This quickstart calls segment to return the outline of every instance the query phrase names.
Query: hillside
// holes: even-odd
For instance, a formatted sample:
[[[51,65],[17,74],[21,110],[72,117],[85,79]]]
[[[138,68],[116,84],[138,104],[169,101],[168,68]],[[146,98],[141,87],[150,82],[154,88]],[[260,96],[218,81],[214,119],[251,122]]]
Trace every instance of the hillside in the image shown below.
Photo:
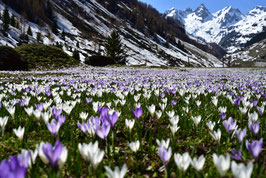
[[[6,34],[0,33],[0,44],[15,47],[21,43],[40,43],[57,45],[71,56],[74,50],[78,50],[80,55],[81,61],[84,61],[86,57],[97,54],[103,54],[103,48],[102,44],[104,40],[110,33],[114,29],[118,31],[126,48],[128,56],[126,64],[131,65],[164,66],[221,66],[221,61],[216,57],[221,57],[222,53],[220,49],[199,43],[189,38],[181,24],[178,20],[165,19],[165,17],[152,7],[140,2],[136,0],[114,0],[110,1],[98,0],[56,0],[52,1],[44,0],[24,0],[20,1],[12,0],[3,0],[0,4],[0,10],[2,15],[6,4],[11,17],[13,14],[18,25],[10,26]],[[30,26],[33,35],[26,35]],[[4,22],[0,19],[0,27],[2,28]],[[202,55],[194,51],[203,51]],[[181,49],[183,44],[185,49]],[[179,44],[182,40],[182,45]],[[190,59],[188,65],[188,58]]]
[[[261,67],[266,67],[266,42],[265,33],[260,33],[252,38],[250,41],[246,43],[246,47],[241,49],[241,50],[231,54],[226,55],[225,57],[227,60],[230,59],[233,66],[243,66],[248,67],[252,66]]]

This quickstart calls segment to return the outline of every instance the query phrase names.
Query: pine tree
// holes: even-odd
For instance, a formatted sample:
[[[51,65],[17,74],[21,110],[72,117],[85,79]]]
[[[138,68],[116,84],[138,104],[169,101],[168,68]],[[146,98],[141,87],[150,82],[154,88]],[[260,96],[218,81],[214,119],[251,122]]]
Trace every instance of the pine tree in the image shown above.
[[[120,36],[116,31],[112,31],[111,35],[108,37],[104,45],[106,56],[113,58],[116,63],[125,64],[126,55],[123,44],[122,44]]]
[[[8,30],[10,22],[10,18],[9,13],[7,6],[6,6],[3,13],[3,31],[6,32]]]
[[[52,32],[57,35],[58,33],[58,26],[56,21],[55,19],[52,25]]]
[[[72,57],[77,60],[79,61],[80,59],[79,51],[76,49],[73,51]]]
[[[32,36],[32,31],[30,26],[29,25],[27,32],[28,35],[31,36]]]
[[[12,14],[11,18],[10,23],[11,26],[16,27],[16,20],[14,15]]]
[[[61,36],[64,41],[65,41],[65,33],[64,28],[61,35]]]
[[[37,32],[37,36],[36,39],[38,43],[42,43],[42,36],[41,32]]]

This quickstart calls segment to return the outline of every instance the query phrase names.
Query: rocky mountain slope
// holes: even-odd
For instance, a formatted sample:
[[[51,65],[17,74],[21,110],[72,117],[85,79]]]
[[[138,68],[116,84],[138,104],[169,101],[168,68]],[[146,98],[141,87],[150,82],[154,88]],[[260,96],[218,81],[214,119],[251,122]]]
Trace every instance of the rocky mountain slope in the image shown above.
[[[190,9],[181,10],[177,10],[174,8],[166,11],[165,13],[167,17],[172,17],[181,21],[185,27],[188,34],[192,37],[197,38],[199,42],[206,43],[215,43],[223,47],[229,52],[233,52],[240,49],[240,48],[244,47],[245,43],[251,39],[255,35],[265,30],[266,24],[266,7],[258,6],[253,9],[245,16],[241,11],[230,6],[218,11],[214,13],[210,13],[208,9],[202,3],[198,8],[194,10]]]
[[[103,48],[102,44],[105,38],[110,34],[112,30],[117,30],[121,36],[122,41],[126,48],[128,56],[126,64],[131,65],[164,66],[185,66],[189,65],[196,66],[222,66],[221,62],[214,54],[218,56],[216,52],[205,45],[198,43],[187,36],[184,30],[178,21],[167,20],[153,8],[135,0],[114,0],[110,1],[104,0],[33,0],[24,0],[20,1],[12,0],[0,0],[0,11],[2,15],[7,4],[10,16],[14,15],[17,24],[14,26],[10,26],[6,34],[0,32],[0,45],[8,45],[14,47],[21,43],[41,43],[61,46],[71,56],[74,50],[78,50],[81,60],[84,61],[86,57],[97,54],[103,54]],[[154,13],[159,19],[158,21],[148,22],[148,18],[143,19],[143,16],[148,17],[148,14],[143,14],[147,11]],[[27,30],[31,27],[32,35],[27,35]],[[0,20],[0,28],[2,29],[4,21]],[[140,18],[135,18],[132,14],[138,14]],[[25,42],[25,34],[28,38]],[[183,44],[185,49],[181,48]]]

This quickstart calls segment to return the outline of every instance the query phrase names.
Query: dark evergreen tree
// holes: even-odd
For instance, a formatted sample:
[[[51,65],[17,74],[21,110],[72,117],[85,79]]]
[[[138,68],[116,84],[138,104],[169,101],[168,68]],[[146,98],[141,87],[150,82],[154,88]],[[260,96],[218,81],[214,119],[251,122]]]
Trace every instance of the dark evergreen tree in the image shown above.
[[[32,36],[32,31],[30,26],[29,25],[27,32],[28,35],[31,36]]]
[[[52,7],[50,1],[51,0],[48,0],[46,6],[45,10],[48,18],[52,20],[53,18],[53,12]]]
[[[65,33],[64,28],[61,35],[61,36],[64,41],[65,41]]]
[[[37,36],[36,39],[38,43],[42,43],[42,36],[41,32],[37,32]]]
[[[2,20],[2,13],[0,11],[0,20]]]
[[[104,45],[106,56],[113,58],[116,63],[125,64],[126,56],[126,55],[125,51],[124,46],[121,41],[120,35],[115,31],[112,31],[111,35],[107,38],[105,43],[104,44]]]
[[[9,13],[7,6],[6,6],[3,13],[3,31],[6,32],[8,30],[10,22],[10,18]]]
[[[78,41],[76,44],[77,49],[78,48],[80,48],[79,43]]]
[[[58,33],[58,26],[56,21],[55,19],[52,25],[52,32],[57,35]]]
[[[73,51],[72,57],[77,60],[79,61],[80,59],[79,51],[76,49]]]
[[[29,40],[28,34],[27,36],[26,34],[24,38],[25,42],[28,42]]]
[[[12,14],[11,18],[10,23],[11,26],[16,27],[16,20],[14,15]]]

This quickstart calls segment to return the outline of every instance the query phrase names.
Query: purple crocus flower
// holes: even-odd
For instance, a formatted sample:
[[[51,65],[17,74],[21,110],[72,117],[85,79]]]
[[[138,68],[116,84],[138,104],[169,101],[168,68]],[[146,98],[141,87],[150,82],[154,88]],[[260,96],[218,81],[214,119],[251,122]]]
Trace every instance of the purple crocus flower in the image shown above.
[[[26,103],[27,102],[23,100],[19,100],[18,102],[20,106],[20,107],[24,107],[24,106]]]
[[[108,110],[110,110],[106,107],[100,107],[99,105],[98,109],[98,113],[99,113],[101,117],[106,118],[108,114]]]
[[[236,102],[234,102],[237,107],[241,106],[240,105],[240,101],[241,102],[240,98],[239,98],[234,101]]]
[[[21,164],[26,168],[28,168],[30,166],[31,162],[31,152],[28,150],[22,150],[22,153],[17,155],[17,157]]]
[[[138,120],[139,120],[142,115],[142,107],[138,107],[140,108],[135,108],[135,110],[131,109],[131,111]]]
[[[1,161],[0,166],[0,177],[3,178],[24,178],[26,174],[27,170],[25,166],[21,163],[20,159],[16,156],[11,156],[10,155],[9,160],[5,160]]]
[[[237,129],[236,128],[236,121],[233,120],[231,116],[228,120],[223,121],[223,124],[228,133],[231,134],[233,130]]]
[[[101,139],[106,140],[107,137],[109,133],[111,127],[109,123],[109,122],[106,121],[101,124],[103,125],[97,125],[95,131],[96,133]]]
[[[258,103],[258,100],[253,100],[255,101],[252,101],[254,107],[256,107]]]
[[[259,132],[260,126],[259,122],[255,122],[257,123],[253,123],[251,124],[250,122],[249,127],[249,128],[255,136],[257,136]]]
[[[175,95],[176,93],[176,89],[171,89],[171,91],[170,91],[172,95]]]
[[[257,108],[261,116],[263,115],[264,111],[264,106],[262,105],[261,107],[257,106]]]
[[[117,116],[116,112],[112,112],[114,113],[112,115],[108,114],[108,119],[107,117],[109,124],[110,122],[111,127],[114,128],[114,126],[118,119],[118,114]]]
[[[63,150],[63,145],[59,142],[61,141],[57,140],[54,147],[49,143],[43,144],[42,149],[44,154],[48,160],[51,165],[55,168],[57,165],[60,158],[61,154]]]
[[[86,124],[84,121],[81,125],[78,121],[77,125],[80,130],[85,134],[87,131]]]
[[[45,93],[47,97],[50,97],[51,93],[50,88],[48,86],[45,90]]]
[[[172,100],[171,102],[174,107],[177,103],[177,101],[176,100]]]
[[[171,157],[172,153],[172,151],[170,147],[168,150],[163,146],[159,148],[158,147],[159,156],[162,161],[165,167],[167,165]]]
[[[238,160],[242,160],[242,155],[240,150],[237,150],[233,148],[231,153],[231,157],[234,159]]]
[[[52,123],[47,122],[46,125],[48,129],[54,137],[57,137],[57,134],[61,126],[61,123],[57,122],[54,118],[51,122]]]
[[[261,96],[263,96],[264,100],[266,100],[266,93],[265,93]]]
[[[87,105],[88,104],[92,102],[92,98],[86,98]]]
[[[238,142],[241,143],[242,143],[244,137],[245,137],[247,131],[246,127],[244,130],[238,129],[238,131],[237,129],[235,133],[237,137]]]
[[[160,95],[162,99],[163,98],[165,97],[165,93],[161,93]]]
[[[37,109],[41,111],[43,110],[43,103],[39,103],[41,104],[37,104],[35,105],[36,109]]]
[[[52,112],[53,115],[56,120],[58,116],[62,113],[62,109],[58,109],[55,107],[53,107]]]
[[[226,114],[224,112],[218,116],[222,117],[221,118],[223,121],[226,117]]]
[[[63,115],[59,115],[57,118],[57,120],[61,127],[65,122],[65,118],[67,118]]]
[[[250,144],[248,140],[246,140],[246,147],[247,149],[255,160],[257,161],[259,155],[262,149],[263,143],[263,139],[262,137],[259,141],[257,140],[252,140]]]

